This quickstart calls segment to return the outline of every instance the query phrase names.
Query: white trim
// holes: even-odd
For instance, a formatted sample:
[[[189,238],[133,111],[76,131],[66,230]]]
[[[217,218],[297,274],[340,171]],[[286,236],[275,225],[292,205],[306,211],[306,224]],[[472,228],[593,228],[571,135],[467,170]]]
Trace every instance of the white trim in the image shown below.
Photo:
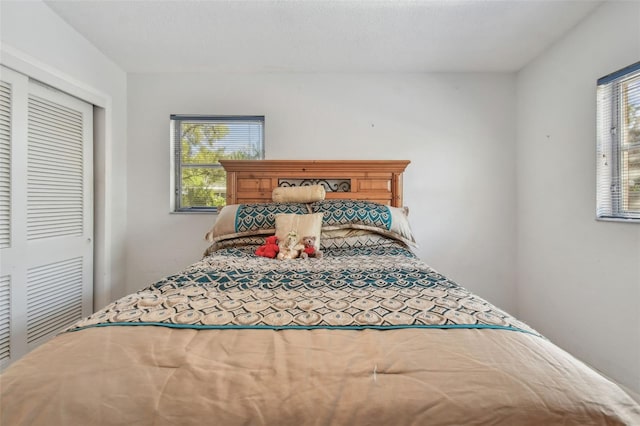
[[[111,97],[97,89],[80,81],[33,57],[3,42],[0,48],[0,63],[19,72],[69,94],[79,98],[94,105],[106,108],[111,105]]]
[[[112,218],[111,210],[113,194],[111,186],[112,176],[113,125],[112,118],[113,112],[112,99],[110,95],[99,90],[3,42],[0,48],[0,64],[87,102],[105,110],[104,134],[100,135],[102,139],[103,151],[96,150],[97,155],[104,154],[104,178],[98,177],[104,184],[103,194],[95,193],[95,200],[102,196],[104,201],[103,212],[104,216],[103,223],[94,222],[94,236],[103,235],[103,241],[94,241],[95,253],[101,257],[95,257],[94,272],[94,309],[107,305],[111,300],[111,291],[113,287],[111,270],[112,266],[111,249],[112,244],[111,240]],[[98,232],[96,227],[101,227],[103,232]]]

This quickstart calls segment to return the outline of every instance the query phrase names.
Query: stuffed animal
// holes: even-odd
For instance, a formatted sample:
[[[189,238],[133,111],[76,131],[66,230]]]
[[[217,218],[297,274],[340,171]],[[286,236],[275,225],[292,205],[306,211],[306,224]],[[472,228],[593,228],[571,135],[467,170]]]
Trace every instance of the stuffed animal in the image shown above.
[[[315,249],[315,245],[316,237],[314,236],[307,236],[302,238],[302,242],[305,247],[300,255],[301,258],[305,259],[309,257],[321,258],[323,254],[322,251]]]
[[[277,256],[278,260],[293,259],[298,257],[304,248],[304,245],[299,242],[297,234],[295,231],[290,231],[288,235],[284,241],[279,242],[279,252]]]
[[[265,244],[259,247],[255,252],[255,255],[270,258],[275,258],[279,251],[278,241],[277,236],[274,235],[266,238]]]

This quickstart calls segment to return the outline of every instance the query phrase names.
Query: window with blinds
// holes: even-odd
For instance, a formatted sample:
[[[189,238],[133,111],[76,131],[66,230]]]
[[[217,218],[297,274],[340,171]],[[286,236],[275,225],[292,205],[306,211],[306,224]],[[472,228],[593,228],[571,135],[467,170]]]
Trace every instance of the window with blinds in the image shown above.
[[[640,222],[640,61],[599,79],[597,83],[597,218],[604,220],[620,220]]]
[[[226,174],[219,161],[226,159],[251,160],[264,158],[264,116],[210,116],[172,115],[170,119],[171,125],[171,144],[175,172],[173,180],[173,205],[174,211],[186,212],[193,211],[215,211],[226,204]]]

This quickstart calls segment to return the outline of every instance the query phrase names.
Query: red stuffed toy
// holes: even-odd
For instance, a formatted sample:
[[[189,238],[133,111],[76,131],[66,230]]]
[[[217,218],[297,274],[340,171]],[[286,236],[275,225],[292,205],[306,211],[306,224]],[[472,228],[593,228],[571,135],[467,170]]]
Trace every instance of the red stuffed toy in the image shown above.
[[[324,255],[321,250],[316,250],[315,245],[316,237],[312,236],[302,237],[302,242],[304,246],[303,252],[299,256],[304,259],[311,257],[320,258]]]
[[[266,238],[266,243],[258,248],[255,252],[255,255],[270,258],[275,258],[279,251],[278,240],[275,235]]]

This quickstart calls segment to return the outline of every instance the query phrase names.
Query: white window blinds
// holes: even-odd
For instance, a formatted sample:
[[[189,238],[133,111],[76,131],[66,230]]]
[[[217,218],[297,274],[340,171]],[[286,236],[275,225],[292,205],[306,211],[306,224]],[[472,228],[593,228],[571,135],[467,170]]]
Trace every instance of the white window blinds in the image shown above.
[[[218,160],[225,159],[247,160],[264,158],[264,116],[203,116],[171,115],[171,136],[174,170],[173,187],[174,211],[214,211],[226,203],[226,174]]]
[[[611,219],[635,221],[640,219],[640,61],[630,66],[599,79],[597,84],[597,218],[602,219]]]

